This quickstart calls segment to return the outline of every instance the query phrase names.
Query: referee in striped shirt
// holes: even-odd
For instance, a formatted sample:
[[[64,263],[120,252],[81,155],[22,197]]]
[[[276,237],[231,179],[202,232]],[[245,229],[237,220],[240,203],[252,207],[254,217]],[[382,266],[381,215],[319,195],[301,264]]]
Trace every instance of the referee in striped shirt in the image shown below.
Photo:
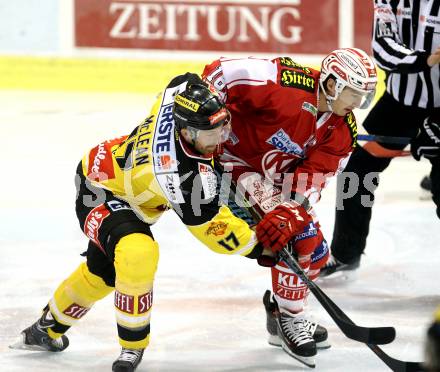
[[[368,133],[385,136],[411,137],[411,152],[418,161],[422,157],[428,158],[432,163],[431,174],[433,200],[437,207],[437,214],[440,218],[440,70],[440,0],[374,0],[374,27],[372,45],[375,61],[386,73],[386,91],[370,112],[363,124]],[[379,153],[377,147],[356,147],[344,171],[353,172],[359,177],[359,187],[353,197],[344,200],[341,206],[341,194],[338,195],[335,224],[331,248],[332,255],[328,263],[320,272],[323,277],[338,271],[355,269],[359,267],[361,255],[365,248],[371,216],[374,193],[379,181],[379,173],[385,170],[391,162],[393,156],[406,146],[379,142]],[[346,196],[350,186],[349,173],[342,174],[340,179],[344,181],[344,192]],[[372,185],[365,187],[363,180],[370,172],[375,172]]]

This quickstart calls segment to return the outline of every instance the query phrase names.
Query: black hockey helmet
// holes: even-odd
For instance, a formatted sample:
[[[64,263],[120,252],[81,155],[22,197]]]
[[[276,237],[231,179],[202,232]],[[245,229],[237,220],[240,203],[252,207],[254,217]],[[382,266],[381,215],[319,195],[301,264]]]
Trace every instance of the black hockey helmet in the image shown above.
[[[208,83],[204,82],[198,75],[188,73],[188,82],[185,91],[175,95],[173,111],[176,127],[179,129],[185,128],[189,126],[196,129],[203,130],[208,130],[213,129],[228,123],[230,119],[230,113],[220,99],[214,87]]]

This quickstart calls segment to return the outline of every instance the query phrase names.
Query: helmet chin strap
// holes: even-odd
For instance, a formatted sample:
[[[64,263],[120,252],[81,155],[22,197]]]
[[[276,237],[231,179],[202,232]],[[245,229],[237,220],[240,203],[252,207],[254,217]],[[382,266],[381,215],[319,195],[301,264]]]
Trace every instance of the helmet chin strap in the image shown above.
[[[334,100],[329,98],[331,96],[328,96],[325,92],[324,95],[325,93],[326,103],[328,108],[330,112],[334,112],[333,111],[332,103],[334,102]]]

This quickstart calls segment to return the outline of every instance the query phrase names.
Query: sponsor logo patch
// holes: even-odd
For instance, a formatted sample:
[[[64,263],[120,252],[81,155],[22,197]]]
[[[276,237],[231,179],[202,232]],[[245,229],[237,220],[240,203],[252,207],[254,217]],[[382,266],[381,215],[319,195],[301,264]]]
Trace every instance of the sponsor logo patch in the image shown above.
[[[166,154],[167,155],[158,155],[156,159],[156,165],[159,171],[160,170],[161,171],[170,170],[174,162],[170,155]]]
[[[177,162],[175,159],[175,147],[173,134],[174,132],[173,105],[167,105],[162,108],[158,119],[153,141],[154,145],[153,151],[154,167],[155,173],[162,173],[171,171],[176,172],[177,170]]]
[[[151,291],[149,292],[139,296],[138,299],[138,313],[140,314],[145,313],[151,308],[153,301],[153,291]]]
[[[106,179],[111,179],[115,177],[113,165],[112,158],[107,149],[105,141],[91,150],[89,154],[89,164],[87,174],[88,178],[95,181],[98,181]]]
[[[107,202],[108,207],[112,210],[110,211],[116,212],[122,210],[130,210],[131,208],[128,204],[117,200],[112,200]]]
[[[297,275],[292,274],[280,271],[275,268],[277,275],[273,275],[272,284],[273,284],[274,292],[279,296],[284,299],[291,300],[299,300],[304,298],[306,294],[308,289],[301,279],[299,279]]]
[[[105,252],[99,241],[99,230],[105,218],[106,218],[110,215],[110,211],[106,208],[104,204],[102,204],[90,211],[86,218],[84,226],[84,232],[86,236],[98,246],[101,250]]]
[[[307,67],[301,65],[292,60],[290,57],[280,57],[279,59],[281,67],[282,66],[298,69],[303,71],[307,74],[311,74],[311,70]]]
[[[319,261],[329,254],[329,248],[327,243],[326,240],[323,240],[321,244],[316,248],[311,257],[311,263],[315,263]]]
[[[202,163],[198,162],[198,168],[201,180],[204,193],[205,199],[209,199],[215,197],[217,192],[217,178],[211,166],[207,164]]]
[[[160,174],[156,176],[159,183],[164,193],[168,200],[172,203],[176,203],[180,204],[185,202],[182,192],[180,188],[180,179],[178,173],[171,173],[167,174]]]
[[[227,110],[224,108],[223,108],[216,113],[210,116],[209,119],[211,125],[214,125],[224,119],[228,117]]]
[[[273,146],[279,150],[287,154],[291,154],[300,157],[302,157],[304,153],[303,149],[296,143],[290,139],[289,135],[282,129],[280,129],[270,137],[270,138],[266,140],[267,143]]]
[[[379,38],[383,38],[392,37],[393,35],[391,23],[378,20],[376,24],[376,37]]]
[[[308,111],[309,112],[314,116],[316,117],[318,112],[317,107],[308,102],[304,102],[302,105],[302,110]]]
[[[73,303],[63,311],[63,315],[64,314],[75,319],[79,319],[83,317],[90,309],[79,305],[75,303]]]
[[[133,314],[134,312],[134,296],[124,294],[116,290],[115,291],[114,300],[114,304],[116,308],[117,308],[121,311],[126,313]]]
[[[349,128],[352,139],[352,147],[356,147],[357,145],[357,126],[355,118],[353,113],[350,112],[350,113],[345,116],[344,120],[348,127]]]
[[[224,235],[225,231],[226,232],[228,225],[227,223],[221,222],[211,222],[208,228],[205,233],[205,235],[209,235],[211,234],[215,236],[219,236]]]
[[[281,70],[280,81],[282,86],[287,87],[291,87],[301,89],[313,93],[315,90],[315,86],[316,82],[313,77],[309,76],[302,72],[290,70]]]
[[[235,145],[239,143],[239,139],[238,138],[233,131],[231,131],[229,136],[228,141],[230,144]]]
[[[413,16],[412,15],[412,11],[411,8],[399,8],[396,13],[397,13],[398,16],[409,17]]]
[[[175,96],[175,102],[181,106],[186,108],[194,112],[197,112],[200,106],[200,105],[187,99],[179,94]]]
[[[317,229],[312,221],[303,231],[303,232],[297,235],[296,235],[294,240],[295,242],[303,240],[309,238],[317,236]]]

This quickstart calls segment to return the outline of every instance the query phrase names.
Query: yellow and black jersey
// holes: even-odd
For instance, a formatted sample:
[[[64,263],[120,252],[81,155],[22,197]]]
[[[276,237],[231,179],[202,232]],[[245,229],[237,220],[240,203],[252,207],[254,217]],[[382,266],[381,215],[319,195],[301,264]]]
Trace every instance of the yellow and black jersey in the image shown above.
[[[141,220],[153,224],[165,210],[172,208],[188,228],[197,238],[211,249],[219,253],[232,254],[239,254],[251,257],[259,256],[261,249],[254,232],[244,221],[234,216],[228,207],[220,204],[217,192],[217,177],[214,171],[212,156],[204,156],[195,153],[176,130],[173,115],[174,96],[185,90],[188,78],[187,74],[175,78],[158,98],[151,111],[151,115],[135,128],[130,135],[103,142],[88,152],[82,160],[83,174],[96,186],[106,189],[119,198],[129,203]]]

